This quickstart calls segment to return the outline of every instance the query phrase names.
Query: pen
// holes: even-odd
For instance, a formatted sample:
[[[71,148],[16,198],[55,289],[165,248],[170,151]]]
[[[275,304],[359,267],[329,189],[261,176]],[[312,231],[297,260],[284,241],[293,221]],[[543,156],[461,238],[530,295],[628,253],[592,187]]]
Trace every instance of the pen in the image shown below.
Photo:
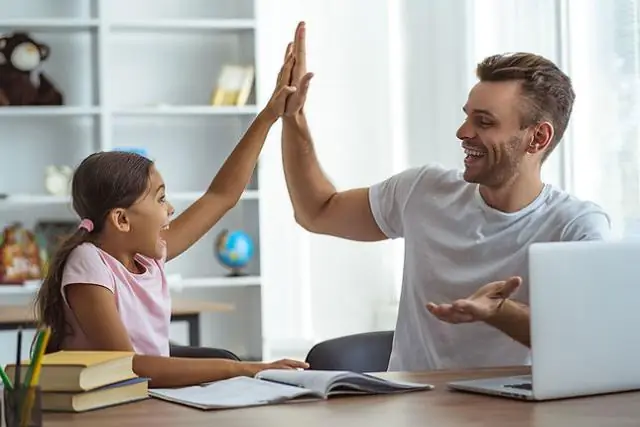
[[[22,335],[22,327],[19,327],[18,330],[17,342],[16,355],[16,368],[14,381],[14,385],[16,389],[20,389],[21,374],[20,369],[21,371],[21,357]]]

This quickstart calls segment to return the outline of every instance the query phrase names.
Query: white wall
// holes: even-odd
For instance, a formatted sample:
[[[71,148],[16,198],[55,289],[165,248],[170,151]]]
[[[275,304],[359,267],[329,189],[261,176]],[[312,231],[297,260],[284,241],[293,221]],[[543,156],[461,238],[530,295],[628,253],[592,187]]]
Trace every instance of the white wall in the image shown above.
[[[459,143],[454,133],[464,117],[461,109],[467,97],[469,76],[474,74],[467,54],[469,50],[467,41],[470,35],[470,29],[467,20],[467,1],[434,1],[402,0],[403,12],[406,66],[405,70],[407,109],[407,146],[409,165],[416,166],[431,162],[437,162],[449,167],[460,167],[463,159]]]

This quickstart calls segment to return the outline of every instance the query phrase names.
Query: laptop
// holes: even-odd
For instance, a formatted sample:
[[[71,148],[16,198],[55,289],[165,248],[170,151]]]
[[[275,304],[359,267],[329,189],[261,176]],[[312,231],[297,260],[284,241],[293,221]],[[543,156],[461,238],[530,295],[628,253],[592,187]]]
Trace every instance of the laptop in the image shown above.
[[[537,243],[529,247],[529,292],[531,316],[531,375],[523,376],[455,381],[448,384],[449,389],[534,401],[549,400],[636,390],[640,388],[640,241],[608,241]]]

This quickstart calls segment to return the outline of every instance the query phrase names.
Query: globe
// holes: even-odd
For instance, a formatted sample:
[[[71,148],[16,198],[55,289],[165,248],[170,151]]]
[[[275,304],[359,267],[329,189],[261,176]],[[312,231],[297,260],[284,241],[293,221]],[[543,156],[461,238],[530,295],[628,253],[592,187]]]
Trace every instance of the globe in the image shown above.
[[[242,230],[223,230],[217,235],[215,243],[215,254],[217,259],[222,265],[231,270],[230,276],[237,276],[244,275],[241,270],[247,265],[252,258],[254,249],[254,245],[250,236]]]

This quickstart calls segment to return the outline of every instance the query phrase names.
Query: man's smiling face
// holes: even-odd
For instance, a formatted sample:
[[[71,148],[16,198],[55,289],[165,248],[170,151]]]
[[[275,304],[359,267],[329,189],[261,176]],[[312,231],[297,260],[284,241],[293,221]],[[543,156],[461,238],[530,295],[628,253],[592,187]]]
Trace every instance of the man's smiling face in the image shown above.
[[[456,133],[462,144],[465,154],[464,165],[465,163],[464,177],[466,181],[493,187],[499,187],[516,175],[525,156],[530,137],[526,129],[522,129],[522,119],[526,101],[523,96],[520,89],[521,82],[517,80],[495,82],[483,81],[476,84],[469,93],[467,102],[463,108],[467,117]]]

